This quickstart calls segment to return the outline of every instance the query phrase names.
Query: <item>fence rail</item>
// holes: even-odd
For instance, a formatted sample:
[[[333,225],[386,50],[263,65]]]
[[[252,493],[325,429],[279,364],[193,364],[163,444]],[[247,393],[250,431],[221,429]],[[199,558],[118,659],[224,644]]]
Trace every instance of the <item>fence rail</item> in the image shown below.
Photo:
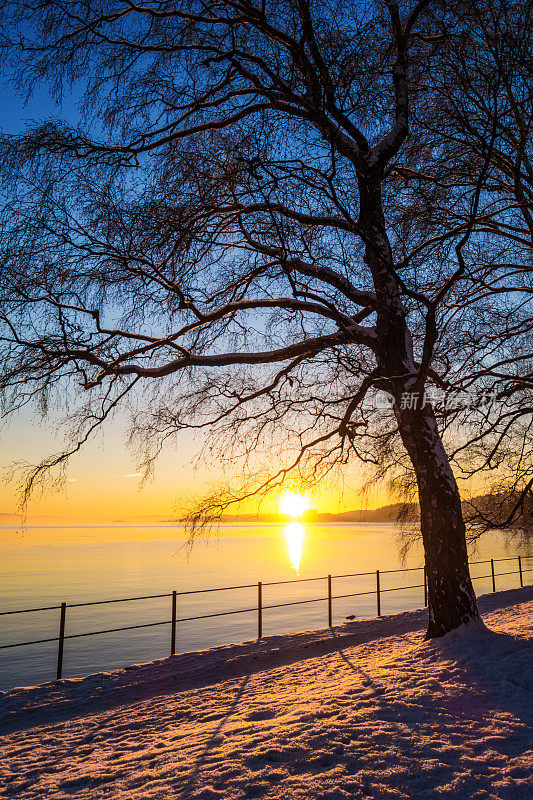
[[[422,566],[408,568],[323,576],[308,578],[254,583],[203,589],[180,591],[174,590],[168,593],[73,603],[63,602],[59,605],[25,609],[2,611],[0,616],[56,610],[60,610],[59,633],[57,637],[0,645],[0,650],[58,641],[57,667],[56,674],[57,679],[62,678],[64,648],[65,640],[138,629],[167,625],[171,626],[170,652],[173,656],[176,651],[177,627],[178,623],[253,612],[257,612],[257,638],[263,638],[263,614],[265,610],[327,601],[327,612],[328,628],[333,626],[333,600],[376,594],[376,604],[377,616],[381,616],[381,595],[386,592],[424,588],[424,606],[428,605],[428,589],[426,568]],[[69,634],[65,633],[67,607],[76,608],[116,603],[120,603],[161,598],[171,598],[171,619],[88,632]],[[251,607],[181,618],[177,618],[177,598],[183,596],[246,589],[257,588],[257,604]],[[327,581],[327,595],[315,598],[263,605],[263,588],[311,581]],[[504,558],[469,562],[471,566],[486,564],[492,565],[489,575],[472,576],[473,581],[491,578],[492,582],[492,591],[496,592],[496,578],[515,574],[519,575],[520,586],[524,587],[524,573],[533,571],[533,567],[524,567],[522,562],[533,557],[525,554]],[[334,595],[332,590],[333,579],[375,576],[376,584],[375,589],[365,591]],[[412,571],[423,571],[423,583],[414,585],[385,588],[381,588],[381,575]],[[495,573],[495,563],[517,561],[518,569],[499,573]]]

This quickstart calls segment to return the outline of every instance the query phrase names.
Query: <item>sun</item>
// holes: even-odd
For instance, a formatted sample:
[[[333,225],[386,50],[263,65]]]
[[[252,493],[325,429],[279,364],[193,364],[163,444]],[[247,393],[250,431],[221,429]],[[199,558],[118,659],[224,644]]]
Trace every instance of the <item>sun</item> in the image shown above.
[[[309,508],[309,504],[306,498],[293,492],[285,492],[280,497],[278,505],[278,513],[294,518],[301,517]]]

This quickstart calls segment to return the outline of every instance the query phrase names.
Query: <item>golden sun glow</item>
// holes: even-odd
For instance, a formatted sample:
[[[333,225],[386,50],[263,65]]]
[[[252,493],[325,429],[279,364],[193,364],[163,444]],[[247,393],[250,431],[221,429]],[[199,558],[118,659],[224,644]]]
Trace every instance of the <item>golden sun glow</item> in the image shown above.
[[[295,518],[301,517],[309,508],[309,504],[306,498],[293,492],[286,492],[281,495],[278,505],[278,513]]]

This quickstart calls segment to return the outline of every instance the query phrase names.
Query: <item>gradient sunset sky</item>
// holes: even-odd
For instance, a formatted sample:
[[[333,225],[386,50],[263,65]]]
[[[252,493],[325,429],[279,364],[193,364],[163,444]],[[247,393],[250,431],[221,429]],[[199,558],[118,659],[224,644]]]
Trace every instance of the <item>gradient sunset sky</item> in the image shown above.
[[[178,515],[189,499],[198,497],[224,475],[213,465],[203,465],[192,469],[197,446],[193,436],[186,434],[162,453],[153,480],[142,487],[132,454],[124,445],[124,425],[120,418],[111,422],[97,434],[83,451],[72,458],[65,488],[34,496],[27,514],[63,517],[74,520],[115,520],[153,516],[163,519]],[[63,441],[58,429],[58,416],[53,412],[43,421],[39,415],[28,408],[3,425],[1,468],[5,479],[10,464],[16,461],[36,464],[44,457],[60,450]],[[356,467],[347,472],[342,486],[330,486],[309,498],[310,505],[320,511],[337,512],[362,506],[375,507],[389,502],[384,487],[362,500],[357,493],[361,477]],[[0,484],[0,513],[16,513],[19,497],[15,481],[2,480]],[[234,511],[238,513],[256,513],[258,503],[250,502]],[[277,497],[270,502],[263,502],[260,511],[267,513],[277,510]]]
[[[111,520],[149,516],[169,518],[179,514],[189,498],[198,497],[224,476],[215,466],[203,465],[194,472],[192,465],[198,446],[193,437],[185,435],[162,454],[153,480],[141,488],[133,456],[124,445],[125,421],[112,421],[88,443],[82,452],[71,459],[66,486],[61,490],[34,497],[28,509],[28,515],[54,516],[76,520]],[[59,416],[52,411],[45,421],[28,407],[18,415],[3,421],[0,437],[0,513],[12,514],[17,512],[20,494],[15,481],[7,481],[7,474],[13,462],[38,463],[44,458],[63,449],[63,439],[58,427]],[[78,117],[75,95],[65,96],[61,107],[54,104],[44,89],[38,90],[27,102],[5,81],[0,81],[3,103],[0,109],[0,128],[7,133],[19,133],[29,124],[49,117],[64,118],[75,125]],[[363,501],[357,492],[362,479],[356,467],[346,474],[343,486],[328,487],[309,500],[311,506],[321,511],[336,512],[363,506],[376,507],[389,501],[383,486]],[[258,503],[252,502],[234,511],[238,513],[256,513]],[[277,498],[263,504],[260,510],[267,513],[277,510]]]

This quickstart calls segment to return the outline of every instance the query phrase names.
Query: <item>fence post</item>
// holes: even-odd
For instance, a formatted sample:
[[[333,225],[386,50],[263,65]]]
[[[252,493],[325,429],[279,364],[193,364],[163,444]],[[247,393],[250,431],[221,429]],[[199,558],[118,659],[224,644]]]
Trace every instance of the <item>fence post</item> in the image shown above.
[[[332,625],[332,576],[328,574],[328,625],[331,629]]]
[[[171,655],[175,655],[176,651],[176,632],[177,610],[177,591],[173,589],[172,596],[172,611],[171,634]]]
[[[380,593],[380,573],[378,569],[376,572],[376,582],[377,604],[377,616],[381,616]]]
[[[425,566],[424,566],[423,570],[424,578],[424,607],[428,607],[428,596],[427,575],[427,570]]]
[[[61,603],[60,620],[59,636],[58,647],[57,670],[56,677],[57,680],[61,679],[62,675],[65,629],[66,607],[66,602]]]
[[[258,582],[258,639],[262,639],[262,604],[263,606],[262,599],[262,582]]]
[[[494,592],[496,591],[495,582],[494,562],[494,559],[491,559],[491,565],[492,585],[492,591]]]
[[[521,560],[521,556],[518,556],[518,561],[520,580],[520,586],[523,587],[523,576]]]

